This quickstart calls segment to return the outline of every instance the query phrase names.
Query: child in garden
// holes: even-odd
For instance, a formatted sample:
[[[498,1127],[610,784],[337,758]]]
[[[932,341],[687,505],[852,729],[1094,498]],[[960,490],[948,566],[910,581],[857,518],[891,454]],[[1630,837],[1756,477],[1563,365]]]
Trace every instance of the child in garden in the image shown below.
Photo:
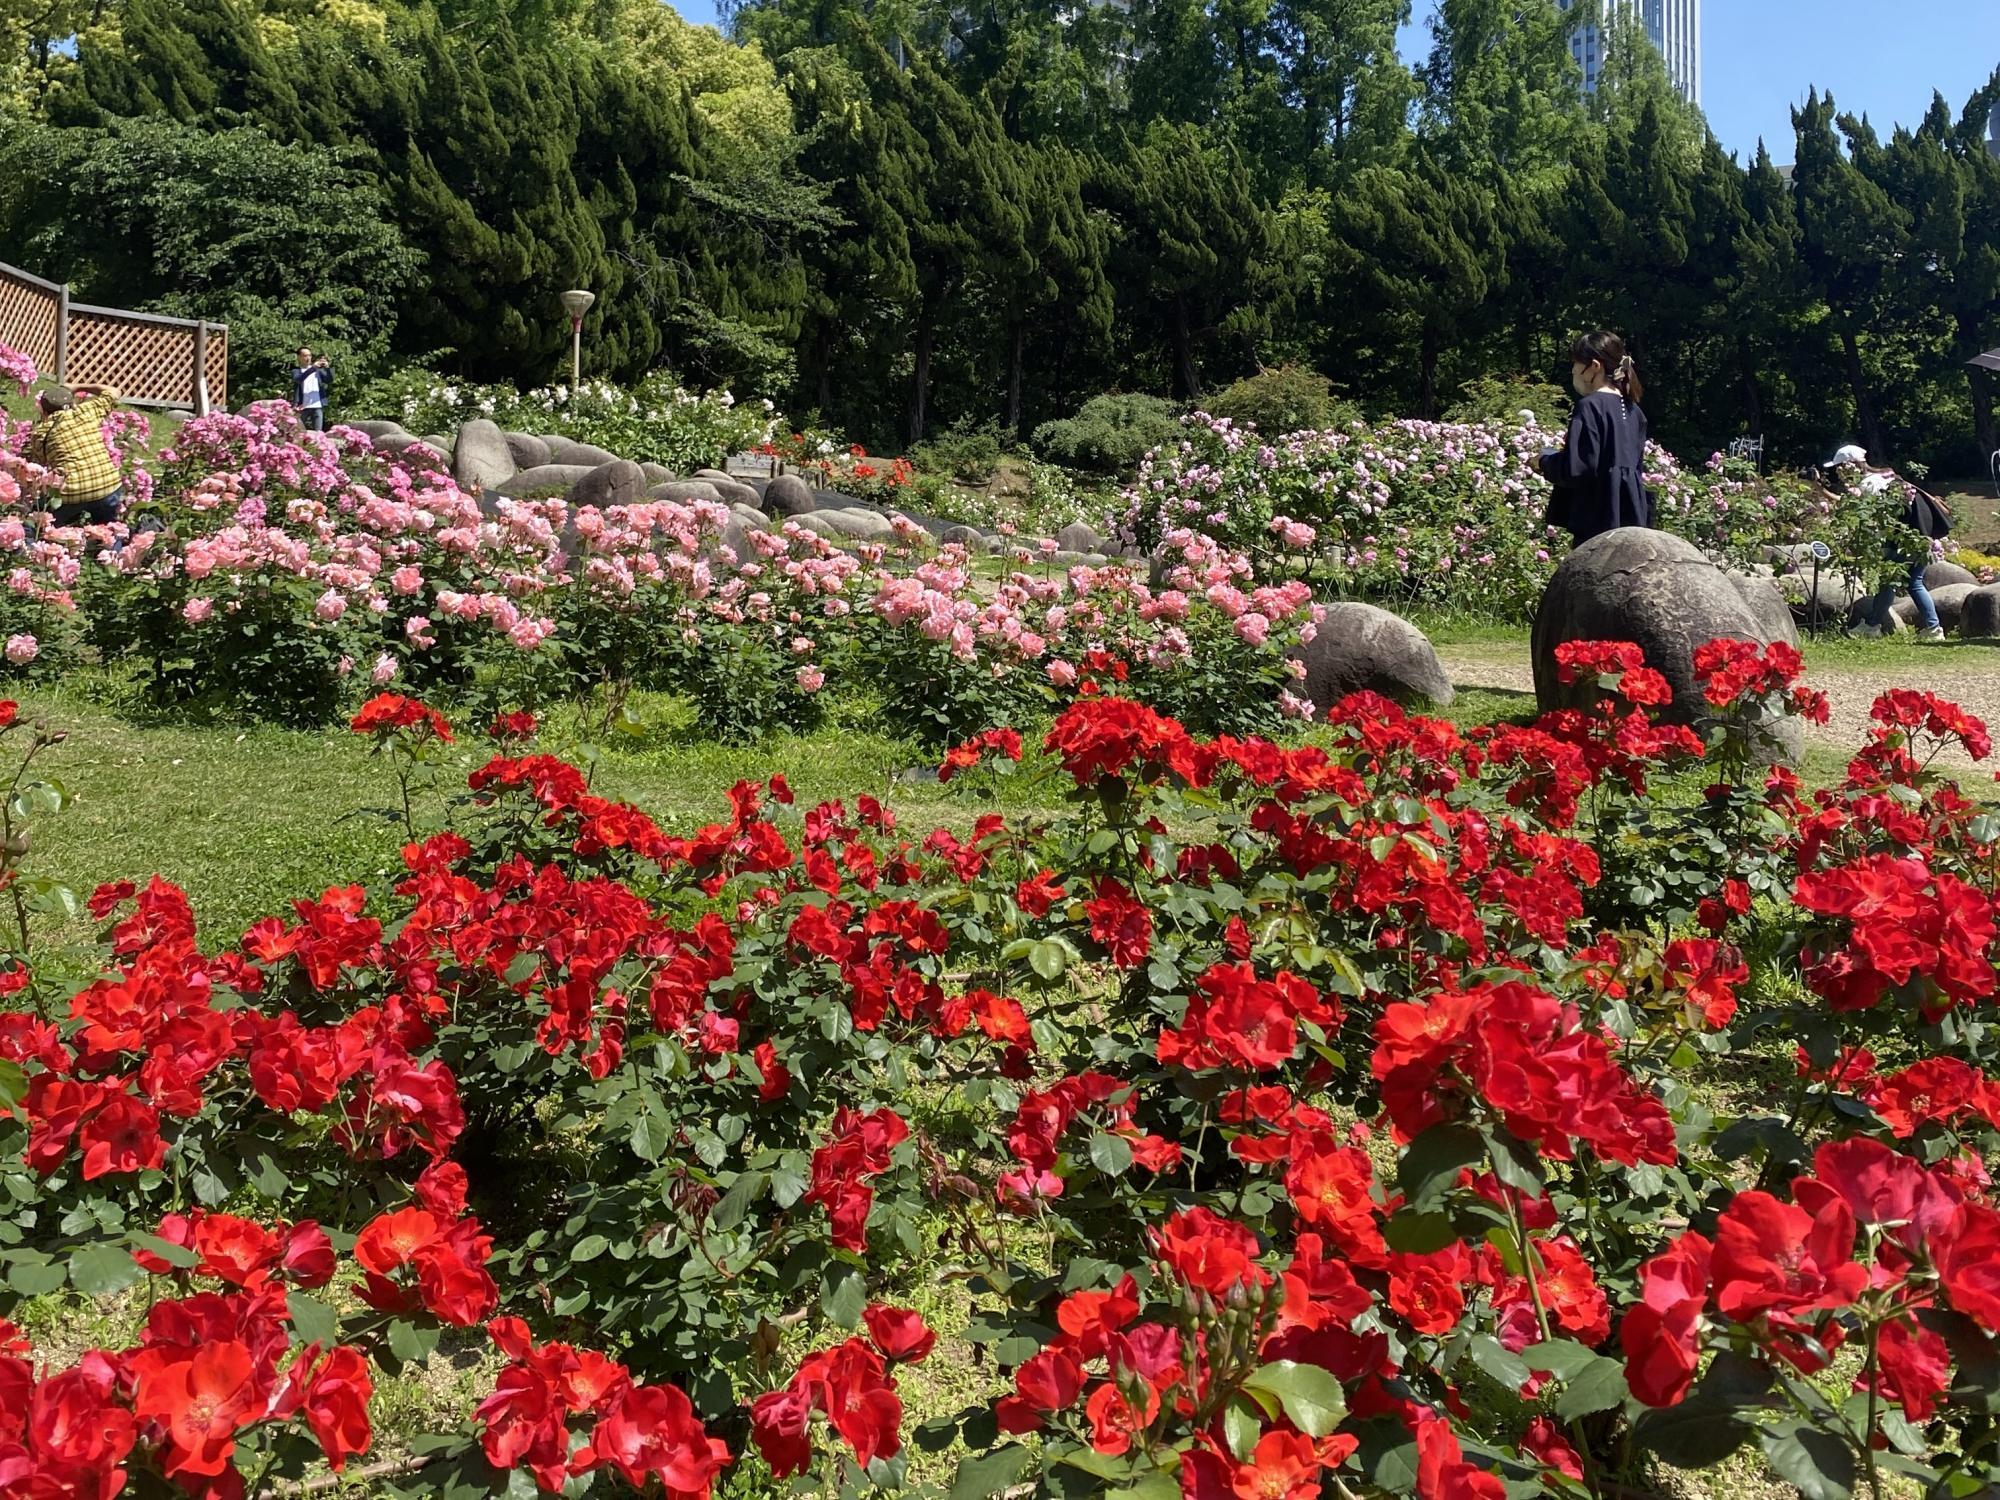
[[[1555,489],[1546,516],[1547,523],[1566,528],[1578,545],[1601,533],[1624,527],[1650,527],[1652,506],[1643,482],[1648,423],[1641,407],[1643,385],[1636,365],[1619,336],[1601,331],[1581,336],[1572,347],[1572,385],[1580,396],[1569,423],[1566,446],[1542,452],[1539,468]]]

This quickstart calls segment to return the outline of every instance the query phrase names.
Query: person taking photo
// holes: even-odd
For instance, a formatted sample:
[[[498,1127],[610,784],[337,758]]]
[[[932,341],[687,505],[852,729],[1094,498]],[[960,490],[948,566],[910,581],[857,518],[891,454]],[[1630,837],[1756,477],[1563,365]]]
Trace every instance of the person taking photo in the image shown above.
[[[1545,517],[1547,523],[1567,530],[1577,546],[1610,529],[1651,526],[1653,504],[1643,482],[1648,423],[1640,404],[1645,390],[1636,365],[1619,336],[1600,330],[1578,338],[1572,348],[1572,384],[1578,395],[1563,448],[1545,450],[1540,457],[1540,471],[1555,489]]]
[[[1870,464],[1866,449],[1847,443],[1822,466],[1843,490],[1864,498],[1900,492],[1902,503],[1899,518],[1904,533],[1886,543],[1885,554],[1890,561],[1907,567],[1907,587],[1917,614],[1919,642],[1936,643],[1946,639],[1934,602],[1926,586],[1926,571],[1932,559],[1932,543],[1949,535],[1952,517],[1944,502],[1903,478],[1890,467]],[[1862,621],[1847,633],[1858,638],[1877,638],[1893,630],[1892,610],[1899,590],[1895,577],[1886,578],[1864,612]]]
[[[108,525],[117,520],[124,497],[119,465],[103,435],[102,424],[121,402],[119,392],[108,387],[56,388],[41,392],[36,401],[41,418],[31,429],[24,455],[29,461],[60,472],[60,501],[52,513],[57,526]]]
[[[304,426],[315,431],[325,431],[326,408],[330,405],[331,377],[329,362],[323,357],[315,358],[310,347],[301,347],[297,352],[297,362],[291,373],[292,383],[292,404],[298,409]]]

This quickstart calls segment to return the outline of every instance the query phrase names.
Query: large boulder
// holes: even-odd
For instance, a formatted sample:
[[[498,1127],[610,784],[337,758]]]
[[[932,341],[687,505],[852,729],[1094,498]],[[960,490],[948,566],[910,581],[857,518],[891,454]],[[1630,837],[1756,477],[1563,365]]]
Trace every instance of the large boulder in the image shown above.
[[[1055,533],[1055,540],[1060,551],[1086,554],[1098,551],[1102,541],[1094,529],[1080,520],[1066,524]]]
[[[503,434],[515,467],[519,470],[542,466],[554,461],[548,445],[541,437],[525,433],[508,432]]]
[[[1757,622],[1761,637],[1766,642],[1783,641],[1794,646],[1800,643],[1791,605],[1772,580],[1758,575],[1730,573],[1730,580]]]
[[[517,467],[506,435],[490,419],[477,419],[461,426],[453,455],[453,476],[460,486],[468,490],[497,489],[513,477]]]
[[[1543,710],[1572,705],[1596,691],[1590,683],[1566,685],[1559,680],[1556,647],[1570,641],[1625,641],[1640,646],[1648,664],[1665,676],[1674,696],[1663,717],[1702,729],[1713,717],[1692,666],[1695,650],[1712,639],[1731,638],[1760,644],[1797,638],[1789,626],[1780,632],[1775,611],[1747,600],[1739,585],[1687,541],[1661,530],[1623,528],[1595,536],[1574,550],[1557,569],[1540,602],[1533,626],[1531,654],[1537,697]],[[1785,720],[1774,745],[1766,735],[1758,749],[1796,761],[1803,744],[1797,720]]]
[[[420,469],[449,468],[449,456],[442,448],[427,439],[399,432],[382,435],[375,440],[376,448],[393,456],[407,466]]]
[[[753,530],[770,531],[774,529],[771,519],[760,508],[740,503],[732,503],[730,507],[731,515]]]
[[[686,505],[697,500],[718,502],[722,499],[710,482],[699,480],[674,480],[669,482],[653,484],[646,492],[649,498],[660,502]]]
[[[649,484],[654,485],[673,482],[678,478],[667,466],[652,462],[641,462],[641,468],[645,473]]]
[[[422,437],[422,443],[440,453],[449,461],[454,455],[456,438],[454,434],[427,434]]]
[[[566,438],[559,438],[550,443],[552,461],[556,463],[583,465],[594,468],[618,460],[618,455],[600,447]]]
[[[819,503],[810,487],[796,475],[782,475],[772,480],[764,491],[762,508],[776,518],[796,517],[811,514],[819,508]]]
[[[401,421],[393,419],[354,419],[337,421],[333,425],[351,428],[366,434],[372,439],[378,439],[391,434],[408,435]]]
[[[947,528],[941,538],[944,543],[966,547],[970,551],[976,553],[984,550],[985,538],[976,528],[965,525],[954,525]]]
[[[1966,600],[1979,589],[1977,583],[1952,583],[1929,588],[1927,575],[1927,590],[1931,596],[1942,628],[1948,635],[1960,631]],[[1914,599],[1904,594],[1892,607],[1892,613],[1905,625],[1913,629],[1918,628],[1918,616]]]
[[[1926,570],[1926,586],[1934,594],[1938,589],[1961,585],[1978,585],[1979,581],[1976,575],[1968,569],[1956,563],[1946,560],[1941,560],[1929,564]]]
[[[870,511],[843,509],[824,509],[813,513],[816,518],[823,521],[841,537],[863,541],[886,541],[892,539],[895,533],[893,524],[886,516]]]
[[[1320,714],[1351,693],[1368,690],[1405,704],[1450,705],[1456,693],[1428,638],[1415,626],[1387,611],[1365,603],[1342,601],[1327,605],[1314,639],[1291,653],[1307,667],[1302,690]]]
[[[712,474],[701,476],[702,481],[710,485],[725,503],[750,505],[761,508],[762,493],[755,488],[726,477],[718,478]]]
[[[581,480],[592,471],[591,466],[556,464],[552,463],[519,471],[501,486],[501,493],[511,498],[531,497],[540,498],[553,495],[566,497]]]
[[[1968,639],[2000,639],[2000,585],[1986,585],[1973,590],[1965,597],[1961,609],[1959,624],[1959,636]]]
[[[573,506],[594,506],[600,508],[636,504],[645,496],[647,491],[647,479],[641,466],[633,461],[615,458],[591,468],[575,485],[567,497]]]

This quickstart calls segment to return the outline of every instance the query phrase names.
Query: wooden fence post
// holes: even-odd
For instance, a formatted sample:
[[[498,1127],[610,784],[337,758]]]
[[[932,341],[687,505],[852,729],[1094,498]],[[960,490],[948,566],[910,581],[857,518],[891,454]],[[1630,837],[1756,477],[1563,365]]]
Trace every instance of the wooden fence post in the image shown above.
[[[197,418],[209,415],[209,396],[206,384],[206,373],[205,368],[208,325],[205,319],[196,323],[193,338],[192,391],[192,408]]]
[[[52,379],[59,385],[67,385],[67,359],[70,289],[66,281],[58,287]]]

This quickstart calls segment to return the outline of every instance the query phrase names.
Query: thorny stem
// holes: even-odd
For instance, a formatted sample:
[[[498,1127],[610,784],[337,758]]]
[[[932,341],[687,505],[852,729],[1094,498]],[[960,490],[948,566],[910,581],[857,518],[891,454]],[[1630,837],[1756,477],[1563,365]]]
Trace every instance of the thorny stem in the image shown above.
[[[1860,1446],[1872,1498],[1882,1500],[1881,1480],[1874,1453],[1874,1440],[1877,1429],[1880,1386],[1878,1356],[1881,1322],[1871,1321],[1868,1329],[1866,1362],[1864,1372],[1868,1385],[1867,1394],[1866,1427]]]

